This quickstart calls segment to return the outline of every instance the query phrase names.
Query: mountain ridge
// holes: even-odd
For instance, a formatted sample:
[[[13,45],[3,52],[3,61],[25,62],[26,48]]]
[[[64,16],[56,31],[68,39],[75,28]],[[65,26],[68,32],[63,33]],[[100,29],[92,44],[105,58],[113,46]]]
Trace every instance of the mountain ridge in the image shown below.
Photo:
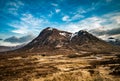
[[[17,50],[14,51],[18,51],[34,53],[62,53],[68,54],[71,53],[76,53],[84,50],[85,51],[114,51],[119,50],[118,47],[113,46],[110,44],[102,40],[87,32],[88,31],[81,30],[75,33],[71,33],[66,31],[59,30],[55,28],[48,27],[44,29],[43,30],[39,35],[29,43],[23,47]]]

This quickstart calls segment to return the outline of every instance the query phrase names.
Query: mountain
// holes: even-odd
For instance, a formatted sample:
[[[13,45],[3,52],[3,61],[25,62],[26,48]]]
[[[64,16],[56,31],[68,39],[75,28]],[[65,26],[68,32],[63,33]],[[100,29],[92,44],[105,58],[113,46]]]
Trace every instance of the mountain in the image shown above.
[[[22,51],[31,52],[32,54],[32,52],[36,53],[34,52],[41,53],[63,53],[67,54],[70,53],[74,53],[79,52],[84,50],[87,51],[114,51],[118,50],[118,47],[113,46],[110,44],[102,40],[87,32],[88,31],[80,30],[79,32],[73,33],[68,32],[59,30],[54,28],[48,27],[42,31],[37,37],[25,46],[17,50],[17,51],[21,51],[22,49]]]
[[[76,48],[80,50],[80,49],[87,50],[94,50],[99,51],[97,50],[101,51],[106,50],[110,50],[111,49],[112,51],[113,47],[113,46],[102,40],[87,32],[88,31],[81,30],[80,31],[73,34],[72,33],[71,40],[72,46],[76,46]]]
[[[4,46],[0,46],[0,52],[6,51],[11,49],[11,47]]]
[[[35,51],[33,52],[37,51],[42,52],[46,51],[50,51],[58,49],[62,49],[66,50],[64,49],[68,48],[70,40],[69,40],[72,34],[72,33],[64,31],[63,31],[53,28],[47,27],[49,28],[44,29],[38,36],[39,37],[37,37],[27,45],[23,48],[21,49],[24,50]]]
[[[32,35],[25,35],[27,36],[19,37],[19,38],[15,36],[10,37],[5,39],[4,41],[6,42],[15,43],[24,43],[29,41],[33,39],[35,37]]]
[[[114,45],[120,46],[120,40],[118,39],[116,39],[112,37],[111,37],[109,38],[108,38],[107,42]]]
[[[19,40],[17,37],[13,36],[9,38],[7,38],[3,41],[8,42],[15,42]]]
[[[12,46],[0,46],[0,52],[3,52],[15,50],[23,47],[24,46],[26,45],[24,44],[16,46],[14,46],[10,47]]]

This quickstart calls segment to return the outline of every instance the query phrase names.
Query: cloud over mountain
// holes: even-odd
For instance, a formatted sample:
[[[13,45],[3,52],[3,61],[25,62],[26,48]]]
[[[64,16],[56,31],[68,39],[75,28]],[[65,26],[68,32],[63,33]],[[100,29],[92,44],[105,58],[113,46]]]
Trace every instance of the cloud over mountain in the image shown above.
[[[32,35],[28,35],[26,36],[20,37],[20,38],[13,36],[5,39],[4,42],[17,43],[25,43],[30,41],[35,37]]]
[[[4,40],[2,39],[0,38],[0,40]]]
[[[120,28],[112,28],[114,29],[103,30],[97,29],[93,29],[88,32],[90,32],[99,37],[103,39],[108,39],[106,38],[113,37],[119,39],[120,39],[120,31],[119,33],[120,29]]]

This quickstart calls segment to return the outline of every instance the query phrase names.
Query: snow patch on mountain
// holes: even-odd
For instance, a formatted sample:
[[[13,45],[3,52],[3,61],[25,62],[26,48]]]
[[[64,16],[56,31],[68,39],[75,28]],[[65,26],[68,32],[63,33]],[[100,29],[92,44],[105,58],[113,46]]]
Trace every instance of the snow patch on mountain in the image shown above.
[[[83,33],[84,36],[86,33]]]
[[[75,32],[74,34],[73,32],[70,38],[71,41],[73,37],[79,34],[77,33],[79,32]]]
[[[54,29],[50,27],[50,28],[47,29],[51,31]]]
[[[107,41],[109,42],[110,41],[116,42],[116,39],[111,37],[110,38],[109,37]]]
[[[59,33],[60,35],[65,36],[66,36],[66,33]]]
[[[79,33],[79,35],[85,35],[87,32],[83,30],[81,30],[77,33]]]

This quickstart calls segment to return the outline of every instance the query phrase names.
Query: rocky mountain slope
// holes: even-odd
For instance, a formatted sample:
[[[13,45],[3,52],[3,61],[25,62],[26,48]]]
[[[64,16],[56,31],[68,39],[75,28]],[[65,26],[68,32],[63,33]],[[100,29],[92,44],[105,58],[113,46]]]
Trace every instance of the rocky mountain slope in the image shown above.
[[[0,47],[0,52],[7,51],[11,49],[13,47],[1,46]]]

